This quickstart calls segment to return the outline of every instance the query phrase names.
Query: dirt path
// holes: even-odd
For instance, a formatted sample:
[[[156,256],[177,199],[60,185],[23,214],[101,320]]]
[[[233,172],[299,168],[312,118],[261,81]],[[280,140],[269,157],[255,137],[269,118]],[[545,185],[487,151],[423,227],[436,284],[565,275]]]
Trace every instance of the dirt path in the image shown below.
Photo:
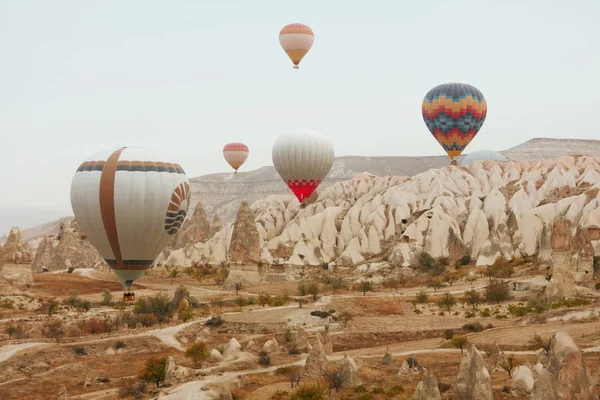
[[[0,347],[0,362],[3,362],[7,360],[19,351],[38,346],[52,345],[48,343],[22,343],[24,344],[7,345]]]

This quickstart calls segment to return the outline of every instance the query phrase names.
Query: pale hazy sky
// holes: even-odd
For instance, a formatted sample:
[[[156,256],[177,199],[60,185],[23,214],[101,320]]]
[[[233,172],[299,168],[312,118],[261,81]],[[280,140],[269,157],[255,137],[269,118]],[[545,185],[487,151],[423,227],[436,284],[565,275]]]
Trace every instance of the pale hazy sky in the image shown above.
[[[381,0],[237,0],[141,0],[65,1],[2,0],[0,8],[0,208],[29,207],[61,215],[70,214],[70,183],[76,168],[89,155],[111,146],[141,146],[158,150],[180,162],[190,177],[231,170],[222,158],[222,146],[228,141],[244,141],[252,152],[242,171],[271,164],[271,145],[279,134],[298,128],[317,129],[334,141],[336,155],[440,155],[445,154],[426,128],[420,113],[421,99],[432,86],[449,81],[466,81],[483,91],[488,103],[488,117],[482,129],[466,151],[507,148],[534,137],[599,138],[600,128],[600,0],[553,1],[549,0],[431,0],[427,1]],[[315,44],[296,72],[278,43],[278,30],[290,22],[304,22],[315,31]]]

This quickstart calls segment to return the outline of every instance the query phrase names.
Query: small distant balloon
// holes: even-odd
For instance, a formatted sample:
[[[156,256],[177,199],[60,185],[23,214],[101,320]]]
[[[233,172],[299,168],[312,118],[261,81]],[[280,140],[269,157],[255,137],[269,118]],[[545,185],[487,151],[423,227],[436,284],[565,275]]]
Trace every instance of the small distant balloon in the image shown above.
[[[314,34],[311,28],[301,23],[292,23],[281,29],[279,36],[279,40],[282,47],[294,65],[293,69],[298,69],[301,61],[312,47],[314,40]]]
[[[330,171],[334,160],[334,150],[333,145],[325,136],[318,132],[307,130],[297,130],[291,133],[279,136],[273,145],[272,156],[275,169],[301,203],[306,199],[310,197]]]
[[[249,153],[248,147],[243,143],[229,143],[224,146],[223,151],[223,155],[225,159],[229,164],[235,171],[237,174],[237,170],[241,167],[248,157]]]
[[[471,85],[463,83],[445,83],[435,87],[427,93],[422,103],[422,112],[423,118],[429,130],[440,144],[454,163],[454,158],[460,155],[482,127],[487,115],[487,104],[483,95],[478,89]]]

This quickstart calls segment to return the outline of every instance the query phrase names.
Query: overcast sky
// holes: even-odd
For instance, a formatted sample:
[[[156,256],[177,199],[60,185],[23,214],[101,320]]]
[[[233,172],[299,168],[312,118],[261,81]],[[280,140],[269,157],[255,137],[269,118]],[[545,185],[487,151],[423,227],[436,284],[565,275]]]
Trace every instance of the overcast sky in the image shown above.
[[[465,81],[482,90],[488,102],[488,117],[481,131],[466,151],[508,148],[533,137],[600,138],[600,23],[600,0],[549,1],[545,0],[432,0],[428,1],[382,0],[237,0],[151,0],[55,1],[7,0],[0,2],[0,210],[29,207],[59,216],[71,214],[69,189],[74,170],[89,155],[111,146],[141,146],[159,150],[180,163],[190,177],[231,170],[222,157],[222,146],[229,141],[247,142],[252,153],[241,171],[271,164],[271,145],[279,134],[298,128],[318,129],[335,143],[336,155],[441,155],[445,153],[425,127],[420,110],[422,98],[431,87],[447,81]],[[278,43],[279,29],[291,22],[304,22],[315,31],[315,44],[296,71]]]

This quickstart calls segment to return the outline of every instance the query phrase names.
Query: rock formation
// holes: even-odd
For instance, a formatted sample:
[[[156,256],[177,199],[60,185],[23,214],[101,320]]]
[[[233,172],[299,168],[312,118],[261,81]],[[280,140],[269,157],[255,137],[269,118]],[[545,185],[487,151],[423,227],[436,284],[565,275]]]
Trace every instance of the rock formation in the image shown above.
[[[484,359],[476,348],[472,346],[468,353],[462,358],[455,384],[455,396],[457,400],[492,400],[493,398],[491,379],[490,375],[485,365]]]
[[[546,368],[542,368],[540,372],[536,375],[535,379],[534,386],[531,397],[531,400],[563,400],[559,396],[554,376]]]
[[[218,233],[219,232],[223,229],[223,225],[218,215],[215,215],[212,222],[210,227],[211,237]]]
[[[30,248],[19,228],[13,226],[6,241],[0,250],[0,259],[3,264],[24,265],[29,265],[33,261],[31,249]]]
[[[51,271],[62,270],[73,268],[98,268],[107,269],[108,267],[101,256],[92,244],[87,240],[85,235],[81,230],[77,220],[73,219],[70,226],[61,223],[57,236],[45,236],[39,245],[32,263],[31,267],[34,272],[41,272],[43,266]]]
[[[442,168],[428,170],[412,177],[379,177],[366,173],[324,188],[315,202],[303,208],[289,196],[273,195],[254,202],[249,210],[246,203],[240,208],[249,219],[245,225],[252,230],[253,246],[251,252],[234,237],[235,226],[228,224],[211,239],[197,246],[193,261],[218,263],[237,260],[270,263],[275,256],[279,263],[293,266],[318,265],[334,262],[339,266],[356,264],[373,255],[385,256],[393,267],[408,267],[416,265],[416,258],[423,250],[435,257],[457,258],[463,254],[470,255],[477,265],[490,265],[500,256],[507,259],[537,254],[543,260],[557,264],[565,264],[571,272],[584,274],[589,268],[591,250],[596,246],[600,252],[600,235],[594,227],[600,226],[600,183],[600,159],[588,156],[566,156],[559,159],[534,162],[475,162],[464,168]],[[250,217],[256,222],[256,233],[250,223]]]
[[[223,352],[223,357],[227,359],[231,359],[237,355],[241,349],[241,346],[239,342],[236,338],[231,338],[227,345],[226,346],[224,351]]]
[[[28,244],[25,240],[22,234],[18,228],[13,227],[5,243],[0,249],[0,277],[14,284],[18,284],[22,285],[32,283],[33,281],[30,265],[32,261],[32,255]]]
[[[201,202],[198,200],[194,212],[190,218],[186,220],[181,229],[177,233],[175,238],[171,243],[171,247],[175,249],[179,249],[184,247],[189,244],[193,244],[206,241],[212,237],[211,229],[211,225],[205,210]]]
[[[438,386],[438,382],[434,375],[427,371],[426,370],[422,380],[418,384],[412,400],[441,400],[441,394]]]
[[[315,342],[310,351],[305,363],[305,372],[306,376],[311,377],[322,377],[326,375],[328,371],[328,361],[321,342],[320,338],[317,337]]]
[[[556,386],[560,399],[585,400],[591,400],[595,399],[595,384],[590,373],[585,364],[582,353],[566,330],[562,329],[555,333],[551,341],[548,356],[547,370],[553,375],[556,381]]]
[[[534,383],[534,378],[533,373],[529,367],[522,365],[524,366],[519,366],[513,371],[512,376],[512,387],[518,394],[523,395],[527,395],[531,394],[533,389]]]
[[[346,354],[344,357],[338,370],[338,373],[341,378],[341,387],[346,388],[353,388],[362,384],[362,380],[360,377],[359,370],[354,360],[350,356]]]
[[[258,264],[261,260],[260,236],[255,223],[254,215],[246,201],[242,201],[234,224],[229,251],[229,262],[249,262]]]

